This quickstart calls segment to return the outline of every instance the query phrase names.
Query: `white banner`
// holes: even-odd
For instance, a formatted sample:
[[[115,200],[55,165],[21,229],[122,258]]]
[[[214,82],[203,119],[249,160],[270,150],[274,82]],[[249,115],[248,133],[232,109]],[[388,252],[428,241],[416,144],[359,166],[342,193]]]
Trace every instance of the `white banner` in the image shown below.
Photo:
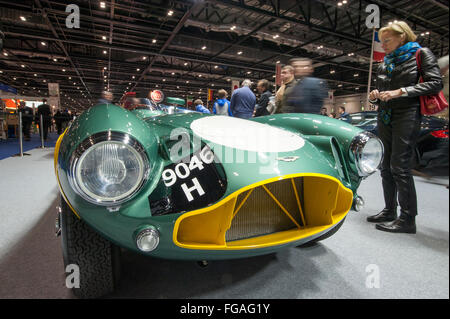
[[[59,83],[48,83],[48,88],[49,96],[52,97],[59,97]]]

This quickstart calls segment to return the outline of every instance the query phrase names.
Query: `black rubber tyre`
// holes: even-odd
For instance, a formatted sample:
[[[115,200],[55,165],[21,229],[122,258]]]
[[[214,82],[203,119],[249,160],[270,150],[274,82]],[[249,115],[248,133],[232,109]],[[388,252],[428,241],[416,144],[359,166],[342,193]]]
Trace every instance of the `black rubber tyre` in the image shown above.
[[[98,298],[114,291],[118,282],[120,274],[120,248],[116,246],[101,236],[75,215],[67,205],[63,198],[61,198],[61,230],[62,248],[65,270],[68,265],[73,264],[79,266],[80,284],[79,288],[71,288],[74,295],[80,298]]]
[[[330,231],[313,240],[301,245],[300,245],[296,247],[304,248],[313,246],[319,242],[332,236],[333,235],[340,229],[344,222],[346,217],[344,217],[342,221],[341,221]]]

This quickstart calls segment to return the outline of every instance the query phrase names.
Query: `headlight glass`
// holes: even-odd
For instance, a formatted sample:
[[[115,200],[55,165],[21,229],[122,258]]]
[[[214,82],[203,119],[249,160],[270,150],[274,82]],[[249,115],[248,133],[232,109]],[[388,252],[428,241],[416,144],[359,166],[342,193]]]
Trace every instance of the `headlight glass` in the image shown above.
[[[140,188],[148,175],[148,163],[147,158],[141,147],[136,147],[129,142],[129,136],[123,141],[117,141],[111,140],[96,142],[83,149],[80,157],[75,159],[72,164],[72,183],[76,191],[85,199],[93,203],[104,205],[115,205],[127,200],[133,196]]]
[[[383,158],[383,154],[384,150],[382,143],[376,136],[371,133],[367,132],[363,132],[356,136],[351,143],[350,150],[353,155],[358,172],[359,176],[367,176],[375,172],[378,168]]]
[[[363,148],[361,155],[360,162],[360,167],[361,171],[367,174],[371,174],[376,171],[378,167],[381,162],[383,155],[383,148],[381,143],[378,138],[370,138],[367,142]]]

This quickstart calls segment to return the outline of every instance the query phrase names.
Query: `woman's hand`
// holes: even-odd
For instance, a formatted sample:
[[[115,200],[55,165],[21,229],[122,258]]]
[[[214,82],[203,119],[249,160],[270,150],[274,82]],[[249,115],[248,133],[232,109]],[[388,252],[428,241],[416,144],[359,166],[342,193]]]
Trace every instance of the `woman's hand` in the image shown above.
[[[369,96],[369,100],[374,101],[380,98],[380,92],[378,90],[374,90],[370,92]]]
[[[394,98],[396,98],[402,96],[402,92],[403,93],[401,89],[397,89],[397,90],[388,91],[384,91],[379,93],[379,99],[383,101],[388,101]]]

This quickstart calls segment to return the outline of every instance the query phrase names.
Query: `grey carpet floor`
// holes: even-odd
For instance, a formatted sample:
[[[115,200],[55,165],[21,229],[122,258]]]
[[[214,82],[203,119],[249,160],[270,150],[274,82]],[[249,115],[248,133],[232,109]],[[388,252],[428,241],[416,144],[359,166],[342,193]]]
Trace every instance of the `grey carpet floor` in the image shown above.
[[[341,229],[333,236],[314,246],[307,248],[288,248],[276,254],[238,260],[214,261],[206,268],[200,268],[195,262],[152,259],[127,251],[122,253],[122,276],[119,289],[107,298],[241,298],[245,299],[276,298],[303,299],[340,298],[370,299],[375,298],[449,298],[449,204],[448,189],[441,185],[431,183],[421,178],[415,178],[418,196],[419,214],[417,221],[418,231],[416,235],[383,233],[365,221],[366,217],[376,213],[383,208],[381,178],[377,173],[362,182],[359,192],[365,199],[367,206],[360,212],[351,211]],[[65,277],[61,253],[60,240],[54,236],[55,207],[58,203],[58,192],[54,176],[52,160],[52,149],[42,150],[31,150],[32,156],[24,158],[11,158],[0,160],[0,269],[0,298],[74,298],[65,287]],[[448,183],[448,178],[440,178],[440,182]]]

